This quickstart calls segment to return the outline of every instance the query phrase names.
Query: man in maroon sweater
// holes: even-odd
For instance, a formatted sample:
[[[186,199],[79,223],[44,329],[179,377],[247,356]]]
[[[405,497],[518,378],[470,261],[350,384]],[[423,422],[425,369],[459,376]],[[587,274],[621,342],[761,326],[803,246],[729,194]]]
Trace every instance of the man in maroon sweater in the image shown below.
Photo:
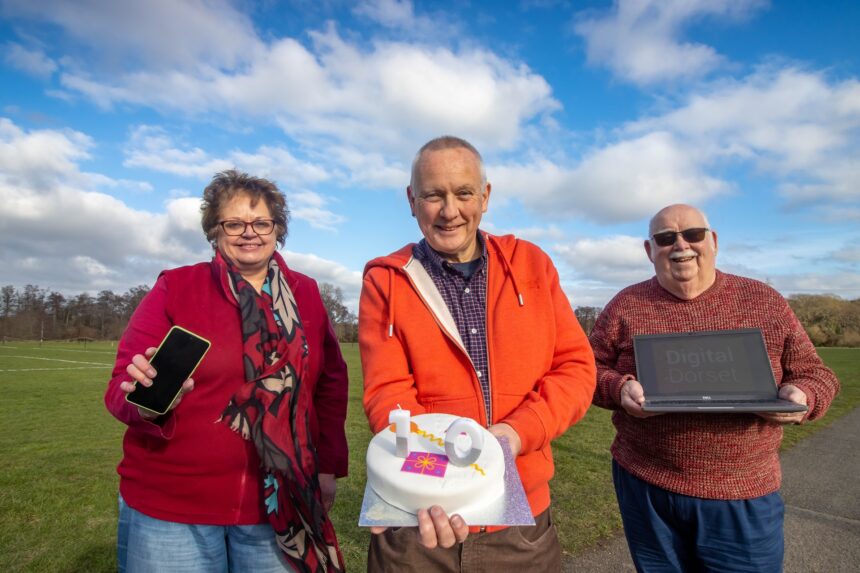
[[[716,270],[717,236],[700,210],[687,205],[673,205],[660,210],[651,220],[645,250],[655,269],[656,277],[621,290],[603,310],[590,336],[599,374],[593,404],[612,410],[617,434],[612,446],[614,482],[630,551],[638,571],[690,571],[695,570],[782,571],[784,507],[779,492],[781,473],[778,456],[783,424],[808,422],[823,416],[840,387],[834,373],[823,365],[805,331],[782,296],[764,283]],[[723,330],[754,327],[762,330],[781,398],[809,406],[805,413],[719,414],[652,414],[643,412],[644,392],[636,377],[633,335],[691,331]]]

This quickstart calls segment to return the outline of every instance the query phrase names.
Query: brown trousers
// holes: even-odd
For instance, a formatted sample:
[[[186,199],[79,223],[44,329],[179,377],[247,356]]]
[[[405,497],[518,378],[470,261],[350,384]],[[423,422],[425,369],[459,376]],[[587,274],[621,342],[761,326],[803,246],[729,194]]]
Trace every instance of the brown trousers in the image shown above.
[[[465,542],[446,549],[441,548],[427,549],[418,542],[417,527],[390,528],[380,535],[372,535],[368,555],[368,573],[401,573],[405,572],[428,573],[442,572],[449,573],[503,573],[507,572],[524,573],[558,573],[561,569],[561,553],[556,529],[551,519],[550,508],[535,517],[536,526],[517,526],[490,533],[470,533]]]

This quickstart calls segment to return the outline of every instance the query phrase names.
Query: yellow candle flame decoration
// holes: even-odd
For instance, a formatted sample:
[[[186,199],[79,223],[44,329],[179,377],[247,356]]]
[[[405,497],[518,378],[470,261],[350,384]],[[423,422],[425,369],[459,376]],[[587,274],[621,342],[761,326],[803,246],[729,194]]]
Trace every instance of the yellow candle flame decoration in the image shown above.
[[[422,455],[424,456],[419,456],[415,462],[416,467],[420,469],[425,470],[431,471],[435,469],[438,458],[429,454]]]

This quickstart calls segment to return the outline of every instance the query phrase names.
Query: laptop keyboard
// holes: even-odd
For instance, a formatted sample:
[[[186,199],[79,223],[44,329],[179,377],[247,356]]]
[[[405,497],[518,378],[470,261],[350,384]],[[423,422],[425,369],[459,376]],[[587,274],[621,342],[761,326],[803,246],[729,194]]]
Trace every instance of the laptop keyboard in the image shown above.
[[[674,404],[701,405],[724,404],[756,404],[766,402],[770,402],[773,400],[765,400],[760,399],[756,400],[711,400],[703,401],[681,400],[662,400],[650,401],[648,402],[655,405]]]

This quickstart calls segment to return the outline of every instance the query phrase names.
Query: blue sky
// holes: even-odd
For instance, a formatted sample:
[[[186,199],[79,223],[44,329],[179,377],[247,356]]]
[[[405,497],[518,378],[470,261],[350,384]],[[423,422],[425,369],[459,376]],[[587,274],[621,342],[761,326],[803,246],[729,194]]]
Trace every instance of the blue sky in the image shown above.
[[[33,284],[71,294],[151,284],[161,269],[208,259],[211,253],[199,227],[199,194],[215,172],[232,167],[274,179],[286,193],[293,215],[284,254],[291,267],[341,287],[355,309],[365,262],[420,237],[404,197],[412,155],[427,139],[447,133],[466,137],[482,151],[493,190],[482,228],[494,233],[514,233],[537,243],[553,257],[573,306],[605,304],[620,288],[653,275],[642,246],[650,216],[665,205],[684,201],[704,208],[719,236],[718,268],[771,282],[781,293],[833,293],[848,299],[860,296],[860,71],[860,4],[854,1],[664,0],[569,2],[547,0],[488,2],[174,0],[0,0],[0,284]]]

